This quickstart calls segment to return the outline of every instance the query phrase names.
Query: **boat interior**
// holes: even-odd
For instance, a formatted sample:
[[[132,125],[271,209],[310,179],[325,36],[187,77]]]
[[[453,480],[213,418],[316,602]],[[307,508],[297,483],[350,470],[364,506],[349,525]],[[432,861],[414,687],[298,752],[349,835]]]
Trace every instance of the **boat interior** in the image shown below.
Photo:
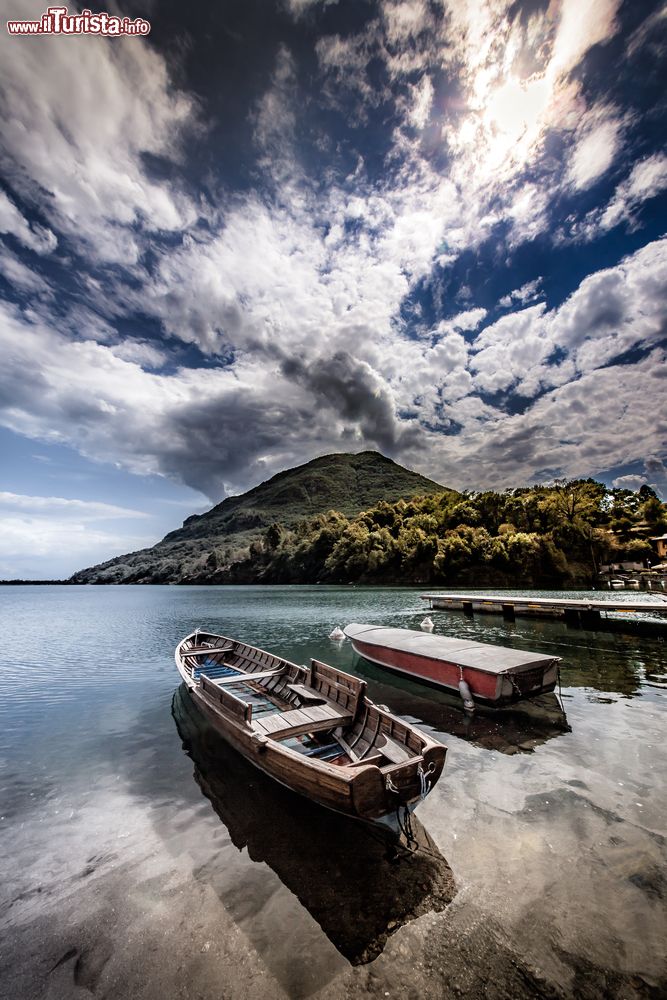
[[[365,698],[366,682],[313,659],[308,667],[300,666],[248,645],[216,636],[200,633],[185,639],[180,648],[183,665],[209,698],[218,703],[223,711],[262,738],[269,739],[304,756],[348,767],[371,763],[388,768],[419,760],[425,743],[416,732],[370,702]]]

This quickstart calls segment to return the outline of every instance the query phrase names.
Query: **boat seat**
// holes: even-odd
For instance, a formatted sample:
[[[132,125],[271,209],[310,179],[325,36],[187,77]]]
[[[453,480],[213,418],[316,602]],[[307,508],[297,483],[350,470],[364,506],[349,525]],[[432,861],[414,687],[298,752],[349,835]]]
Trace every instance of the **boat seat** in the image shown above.
[[[276,676],[284,672],[284,668],[277,669],[252,673],[234,674],[216,679],[216,683],[220,686],[229,686],[248,683],[248,682],[261,680]]]
[[[180,651],[183,656],[196,656],[231,652],[235,648],[232,646],[200,646]]]
[[[385,734],[384,735],[385,743],[376,742],[375,749],[393,763],[399,764],[410,760],[414,755],[409,752],[406,747],[400,744]]]
[[[343,726],[351,724],[353,716],[331,701],[321,705],[306,706],[285,712],[276,712],[252,723],[253,729],[260,734],[273,739],[281,739],[287,736],[297,735],[302,733],[333,729],[338,726]]]
[[[316,703],[321,704],[327,701],[321,694],[321,693],[312,688],[300,683],[291,683],[286,686],[292,691],[297,694],[302,701],[314,704]]]

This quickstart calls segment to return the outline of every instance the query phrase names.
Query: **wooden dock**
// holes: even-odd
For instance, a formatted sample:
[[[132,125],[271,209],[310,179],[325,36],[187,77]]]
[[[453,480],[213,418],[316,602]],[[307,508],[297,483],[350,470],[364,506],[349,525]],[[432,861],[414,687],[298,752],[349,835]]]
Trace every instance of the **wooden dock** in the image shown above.
[[[421,599],[429,602],[429,607],[434,610],[458,610],[470,616],[476,613],[501,614],[507,621],[514,621],[516,617],[556,618],[576,627],[624,631],[627,624],[633,632],[637,626],[647,626],[646,632],[667,634],[667,601],[643,601],[513,597],[503,595],[481,594],[422,594]],[[636,618],[637,614],[649,614],[662,616],[651,621]],[[610,613],[633,617],[613,618],[608,617]]]

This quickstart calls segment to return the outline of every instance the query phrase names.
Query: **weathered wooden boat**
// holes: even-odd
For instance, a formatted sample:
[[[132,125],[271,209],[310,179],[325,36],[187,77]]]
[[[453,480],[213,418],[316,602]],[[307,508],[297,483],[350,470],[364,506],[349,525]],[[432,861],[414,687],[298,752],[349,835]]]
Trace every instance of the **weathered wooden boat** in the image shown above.
[[[554,690],[557,682],[560,658],[552,656],[472,641],[430,634],[413,630],[352,623],[344,629],[356,652],[367,660],[417,681],[460,694],[468,708],[474,708],[475,702],[498,706]]]
[[[325,809],[287,789],[255,769],[250,762],[230,746],[180,684],[174,695],[171,711],[184,747],[194,766],[194,779],[227,829],[233,845],[256,863],[265,862],[312,916],[337,949],[354,965],[371,961],[381,953],[389,937],[409,921],[425,913],[440,912],[448,906],[457,892],[452,870],[416,814],[410,820],[415,849],[408,854],[378,835],[378,829]],[[216,881],[216,890],[233,913],[239,903],[238,882],[230,877]],[[292,960],[308,965],[308,949],[300,948]],[[255,889],[249,881],[243,899],[250,908]],[[263,936],[268,929],[262,920],[257,930]],[[292,933],[284,943],[287,949],[294,940]]]
[[[397,834],[404,830],[410,813],[434,786],[444,767],[446,747],[367,699],[365,681],[313,659],[308,667],[300,666],[275,655],[218,634],[196,631],[181,641],[175,652],[176,666],[192,697],[225,739],[251,762],[285,786],[339,813],[389,828]]]

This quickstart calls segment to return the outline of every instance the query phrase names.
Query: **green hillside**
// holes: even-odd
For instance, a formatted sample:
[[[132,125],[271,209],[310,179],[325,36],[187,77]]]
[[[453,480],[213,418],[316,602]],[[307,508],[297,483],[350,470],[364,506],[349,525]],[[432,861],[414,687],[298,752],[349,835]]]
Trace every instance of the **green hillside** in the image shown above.
[[[307,519],[330,510],[352,517],[382,501],[392,502],[426,494],[449,494],[452,498],[458,495],[433,481],[408,470],[374,451],[357,454],[336,454],[321,457],[299,467],[282,472],[244,494],[226,499],[204,514],[188,517],[182,527],[170,533],[160,542],[151,548],[121,556],[99,565],[77,572],[70,581],[76,583],[184,582],[189,579],[221,578],[234,564],[247,560],[252,543],[260,538],[270,526],[276,524],[288,529]]]

